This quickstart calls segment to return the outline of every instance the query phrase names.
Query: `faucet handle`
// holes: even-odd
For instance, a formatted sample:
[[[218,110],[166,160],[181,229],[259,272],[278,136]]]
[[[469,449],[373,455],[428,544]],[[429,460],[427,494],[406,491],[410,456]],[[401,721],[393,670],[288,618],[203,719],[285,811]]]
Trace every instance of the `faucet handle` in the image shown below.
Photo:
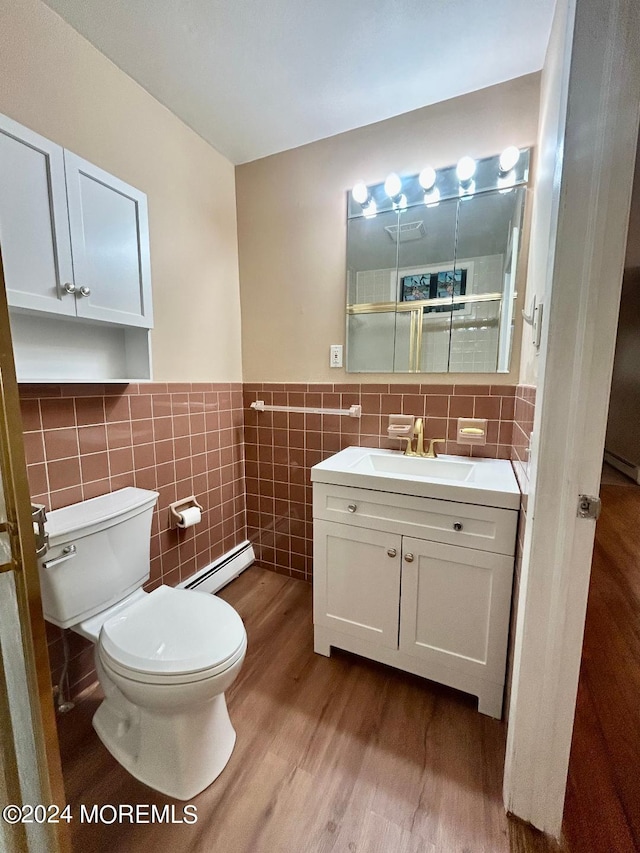
[[[413,435],[409,436],[403,437],[406,442],[406,446],[404,452],[404,456],[415,456],[418,454],[413,449]]]
[[[443,438],[435,438],[430,440],[429,444],[429,448],[426,454],[428,458],[437,458],[437,454],[436,452],[435,445],[439,443],[446,443],[447,439]]]

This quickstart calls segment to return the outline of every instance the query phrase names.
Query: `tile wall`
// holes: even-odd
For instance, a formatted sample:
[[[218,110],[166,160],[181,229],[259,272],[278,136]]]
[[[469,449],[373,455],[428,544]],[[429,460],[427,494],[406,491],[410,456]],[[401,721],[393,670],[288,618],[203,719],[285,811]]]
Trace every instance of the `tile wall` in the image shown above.
[[[529,488],[529,455],[528,450],[534,419],[536,395],[536,386],[518,385],[515,390],[515,404],[511,460],[521,493],[521,501],[516,546],[516,554],[512,600],[507,668],[505,704],[505,716],[508,711],[512,677],[513,659],[513,648],[516,626],[517,611],[522,565],[524,541],[524,534],[527,518],[527,504]]]
[[[536,387],[528,385],[517,385],[515,396],[514,422],[511,458],[523,498],[523,508],[526,512],[527,498],[529,490],[529,446],[531,433],[533,429],[536,395]]]
[[[245,467],[247,494],[247,528],[259,563],[268,569],[306,580],[312,579],[312,502],[310,476],[311,466],[349,445],[399,448],[399,442],[386,438],[387,414],[401,412],[425,418],[425,437],[447,437],[445,452],[453,454],[510,458],[515,406],[515,386],[395,384],[244,384],[245,428]],[[335,408],[347,408],[355,403],[363,406],[362,419],[314,414],[255,412],[248,407],[257,399],[275,405]],[[488,444],[483,447],[459,446],[455,441],[457,417],[488,418]]]
[[[160,495],[152,523],[150,591],[161,583],[175,585],[246,539],[242,390],[241,383],[156,383],[124,386],[68,385],[20,386],[28,478],[33,501],[54,509],[127,486],[156,490]],[[75,695],[94,679],[92,646],[69,631],[72,657],[70,675],[71,692]],[[184,531],[169,527],[169,503],[194,493],[204,508],[202,524]],[[53,680],[56,684],[63,658],[59,629],[49,628]]]
[[[425,437],[447,437],[446,453],[512,459],[523,492],[528,485],[526,448],[533,421],[535,389],[524,386],[393,384],[265,384],[155,383],[125,386],[20,386],[28,474],[33,500],[53,509],[129,485],[158,490],[160,496],[152,527],[150,590],[160,583],[177,584],[248,537],[253,542],[258,563],[268,569],[309,581],[312,577],[312,539],[311,466],[348,445],[397,448],[399,443],[385,437],[388,413],[404,412],[425,418]],[[70,686],[73,697],[94,680],[93,647],[69,631],[71,657]],[[168,526],[168,504],[177,499],[194,493],[205,509],[201,526],[180,532]],[[256,398],[275,405],[335,408],[363,405],[362,419],[295,413],[255,413],[249,406]],[[484,447],[459,446],[454,442],[457,417],[487,417],[489,443]],[[53,682],[57,683],[62,663],[61,631],[49,629]],[[521,559],[521,531],[518,554]]]

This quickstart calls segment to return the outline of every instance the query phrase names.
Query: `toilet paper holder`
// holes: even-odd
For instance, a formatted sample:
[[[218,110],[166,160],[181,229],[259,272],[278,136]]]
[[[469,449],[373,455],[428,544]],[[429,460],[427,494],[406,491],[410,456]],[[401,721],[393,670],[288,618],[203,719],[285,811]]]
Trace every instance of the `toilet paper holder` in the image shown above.
[[[169,504],[169,511],[170,525],[175,528],[184,529],[184,525],[180,513],[189,508],[196,508],[202,512],[205,510],[203,508],[198,502],[195,496],[193,495]]]

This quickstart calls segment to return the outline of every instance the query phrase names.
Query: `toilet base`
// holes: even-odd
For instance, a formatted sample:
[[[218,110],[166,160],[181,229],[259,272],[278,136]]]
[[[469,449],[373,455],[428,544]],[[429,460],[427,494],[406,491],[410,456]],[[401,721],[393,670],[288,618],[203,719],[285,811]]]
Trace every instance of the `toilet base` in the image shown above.
[[[229,717],[223,693],[187,712],[176,711],[164,712],[146,709],[133,705],[118,691],[113,691],[102,703],[93,717],[93,726],[101,741],[115,759],[135,778],[157,791],[175,799],[189,800],[209,786],[222,771],[228,762],[234,749],[236,734]]]

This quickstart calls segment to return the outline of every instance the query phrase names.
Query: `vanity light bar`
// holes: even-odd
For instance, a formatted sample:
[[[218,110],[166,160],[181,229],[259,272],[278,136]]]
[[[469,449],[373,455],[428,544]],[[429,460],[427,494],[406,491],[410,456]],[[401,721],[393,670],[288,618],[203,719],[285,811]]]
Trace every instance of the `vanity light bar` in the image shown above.
[[[515,187],[528,183],[530,156],[531,149],[509,146],[501,154],[476,160],[469,156],[462,157],[457,164],[437,170],[430,166],[425,167],[418,175],[400,177],[395,173],[389,174],[383,183],[367,186],[364,181],[359,180],[348,194],[348,218],[373,217],[377,214],[393,210],[403,210],[422,205],[434,206],[448,199],[464,197],[497,189],[506,192]]]
[[[251,408],[259,412],[267,411],[329,415],[346,416],[354,418],[360,418],[362,414],[362,405],[353,405],[348,409],[319,408],[311,407],[283,406],[266,405],[261,399],[250,404]]]

